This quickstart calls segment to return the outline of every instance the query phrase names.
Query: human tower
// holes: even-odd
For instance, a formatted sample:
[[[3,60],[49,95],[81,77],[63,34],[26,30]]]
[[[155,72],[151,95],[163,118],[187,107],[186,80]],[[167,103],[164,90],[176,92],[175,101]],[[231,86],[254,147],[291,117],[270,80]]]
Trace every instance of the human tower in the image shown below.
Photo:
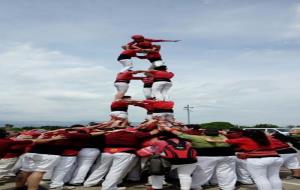
[[[147,110],[146,120],[150,120],[153,118],[159,118],[165,120],[174,120],[173,110],[174,102],[169,100],[168,93],[169,89],[173,86],[171,80],[174,76],[173,72],[169,72],[167,67],[160,53],[161,46],[153,43],[154,42],[176,42],[179,40],[159,40],[146,38],[141,35],[132,35],[132,41],[127,44],[122,46],[123,50],[117,59],[123,67],[119,72],[116,77],[114,84],[117,91],[115,95],[114,100],[111,104],[111,119],[121,125],[126,125],[128,121],[128,106],[130,105],[142,107]],[[145,99],[140,101],[131,99],[131,97],[126,95],[131,80],[141,80],[143,83],[143,91]],[[150,67],[146,70],[133,70],[133,58],[144,59],[150,61]],[[142,73],[145,76],[138,76]]]

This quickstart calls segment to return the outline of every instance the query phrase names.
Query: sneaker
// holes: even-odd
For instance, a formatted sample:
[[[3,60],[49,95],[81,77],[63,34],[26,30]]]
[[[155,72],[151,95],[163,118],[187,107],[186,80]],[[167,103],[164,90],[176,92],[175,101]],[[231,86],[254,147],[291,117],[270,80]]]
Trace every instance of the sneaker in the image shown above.
[[[75,183],[73,184],[69,183],[65,185],[68,186],[83,186],[83,184],[81,183]]]
[[[49,187],[50,190],[62,190],[64,188],[62,187]]]
[[[286,176],[288,177],[284,178],[286,180],[299,179],[300,179],[300,177],[296,176]]]
[[[73,186],[65,186],[61,189],[65,190],[69,190],[74,189],[77,187]]]
[[[117,190],[125,190],[127,188],[124,186],[119,186],[121,187],[117,187]]]

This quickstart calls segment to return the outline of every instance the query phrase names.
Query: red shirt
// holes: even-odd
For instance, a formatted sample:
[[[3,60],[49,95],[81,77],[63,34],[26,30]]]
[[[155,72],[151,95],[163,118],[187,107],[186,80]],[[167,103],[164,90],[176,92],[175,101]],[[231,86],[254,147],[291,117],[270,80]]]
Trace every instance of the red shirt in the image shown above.
[[[144,84],[152,84],[153,82],[153,77],[144,77],[142,80]]]
[[[156,109],[164,109],[166,110],[173,109],[174,105],[174,102],[172,101],[153,101],[152,104],[153,108]]]
[[[276,149],[289,148],[290,146],[286,143],[279,140],[270,136],[269,139],[271,143],[271,147],[274,149]]]
[[[27,145],[32,143],[33,142],[29,140],[15,141],[10,139],[4,138],[5,139],[0,139],[0,158],[1,158],[11,151],[13,146],[16,145],[23,145],[21,144]]]
[[[113,101],[111,104],[111,111],[126,111],[127,113],[128,107],[129,104],[125,101],[121,100],[116,100],[117,101]]]
[[[90,139],[91,135],[86,133],[79,133],[67,132],[63,135],[68,139],[63,139],[55,141],[53,143],[61,148],[60,155],[65,156],[77,156],[78,152],[85,146],[87,140],[88,141]]]
[[[15,144],[11,146],[3,158],[13,158],[18,157],[24,153],[25,153],[27,148],[32,145],[33,142],[30,140],[14,140],[14,142]]]
[[[133,77],[133,72],[131,71],[124,71],[126,72],[122,72],[118,73],[116,78],[115,82],[129,82]]]
[[[269,149],[272,147],[263,147],[258,144],[253,140],[249,138],[245,137],[240,137],[242,138],[231,139],[227,139],[226,142],[230,144],[237,145],[239,149],[239,150],[247,152],[261,149]]]
[[[146,58],[149,59],[161,59],[161,54],[158,52],[149,52],[148,54],[147,52]]]
[[[139,43],[146,42],[169,42],[170,40],[155,39],[145,38],[144,39],[142,42],[138,42],[134,41],[128,43],[127,45],[131,46],[134,45],[138,46]]]
[[[131,57],[136,57],[136,53],[138,53],[134,50],[130,49],[129,50],[125,50],[121,52],[121,55],[125,55]]]
[[[133,105],[141,107],[147,110],[147,113],[150,114],[152,113],[154,109],[153,104],[155,101],[156,100],[144,100],[138,103],[136,103]]]
[[[115,152],[118,152],[118,148],[120,148],[121,152],[125,150],[136,150],[138,147],[142,139],[146,138],[150,136],[150,133],[146,132],[142,132],[132,129],[120,129],[122,130],[117,130],[110,132],[109,132],[104,135],[105,139],[105,146],[107,151],[108,149],[106,148],[115,148]],[[127,149],[122,149],[125,148]]]
[[[164,71],[155,70],[152,70],[148,72],[150,73],[154,76],[152,76],[154,79],[155,82],[157,79],[167,79],[169,80],[174,77],[174,74],[172,72]]]

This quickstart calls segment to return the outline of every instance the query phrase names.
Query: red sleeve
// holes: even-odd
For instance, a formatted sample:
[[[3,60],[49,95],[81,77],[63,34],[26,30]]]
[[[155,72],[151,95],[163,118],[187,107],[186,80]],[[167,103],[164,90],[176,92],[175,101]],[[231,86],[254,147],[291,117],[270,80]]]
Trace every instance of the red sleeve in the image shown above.
[[[145,41],[154,42],[169,42],[169,40],[157,39],[144,38]]]
[[[243,138],[239,138],[235,139],[228,139],[224,142],[226,142],[230,144],[245,144],[245,139]]]
[[[174,76],[174,73],[173,72],[169,72],[170,79],[171,78],[175,77]]]

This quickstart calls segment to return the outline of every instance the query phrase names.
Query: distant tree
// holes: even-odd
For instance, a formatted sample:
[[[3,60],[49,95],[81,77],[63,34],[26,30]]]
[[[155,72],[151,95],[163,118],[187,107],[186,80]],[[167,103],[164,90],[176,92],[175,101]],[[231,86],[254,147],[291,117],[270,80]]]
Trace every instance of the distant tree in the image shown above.
[[[42,126],[38,128],[40,129],[51,130],[55,130],[59,129],[66,128],[65,126]]]
[[[223,129],[227,129],[236,128],[238,127],[228,122],[209,122],[211,123],[206,123],[200,124],[200,127],[205,129],[207,128],[220,129],[218,130]]]
[[[256,128],[279,128],[279,126],[272,124],[258,124],[252,127]]]
[[[4,128],[9,129],[13,128],[15,126],[12,124],[6,124],[5,123]]]
[[[37,127],[29,126],[25,126],[21,128],[24,130],[28,130],[37,129]]]

